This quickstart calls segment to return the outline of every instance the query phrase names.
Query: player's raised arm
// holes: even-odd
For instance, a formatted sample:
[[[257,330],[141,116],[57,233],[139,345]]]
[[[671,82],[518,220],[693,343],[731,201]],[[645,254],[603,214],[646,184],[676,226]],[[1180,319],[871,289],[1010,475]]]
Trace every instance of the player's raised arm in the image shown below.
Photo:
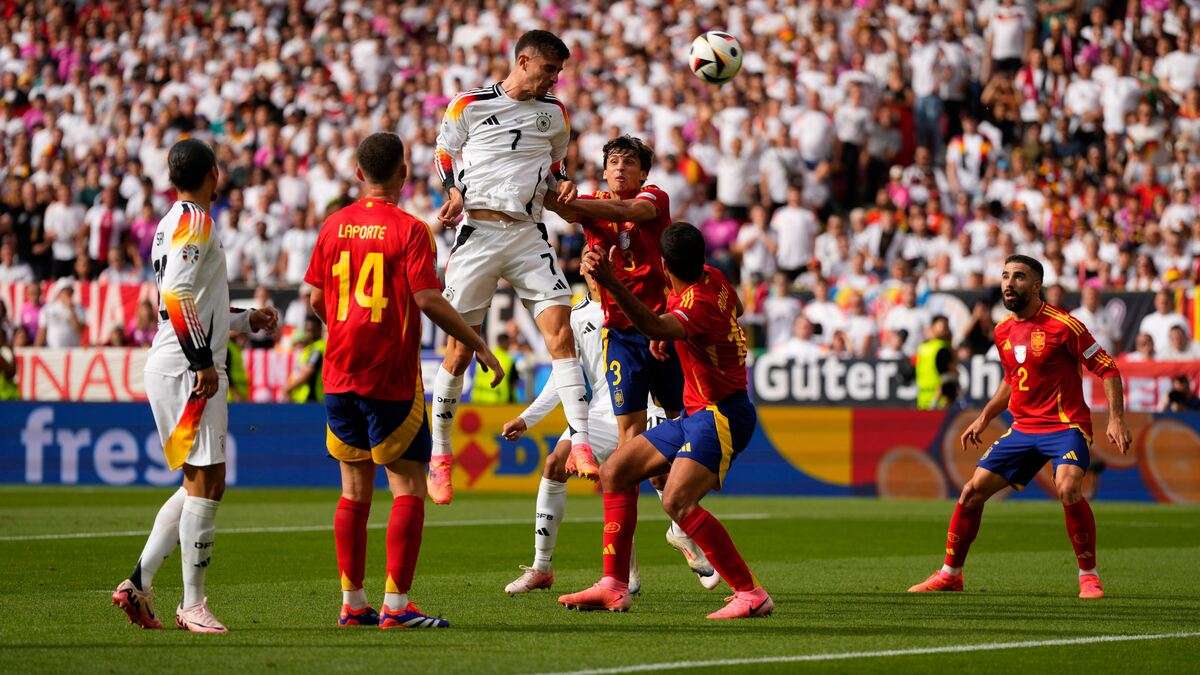
[[[438,221],[443,226],[450,226],[461,215],[463,208],[463,195],[457,185],[454,162],[468,138],[468,128],[465,117],[465,108],[472,98],[466,94],[460,94],[451,101],[447,108],[436,139],[435,156],[435,166],[447,197],[438,215]]]
[[[683,339],[686,335],[684,328],[678,317],[670,313],[658,315],[644,304],[615,276],[611,262],[619,256],[616,246],[610,248],[606,257],[601,250],[590,248],[585,253],[582,264],[583,271],[592,276],[597,283],[607,289],[638,331],[652,339]]]
[[[658,210],[654,203],[640,196],[632,199],[577,199],[567,204],[560,201],[554,196],[548,194],[544,203],[547,208],[557,213],[566,220],[580,223],[587,227],[591,221],[629,222],[645,222],[658,217]]]

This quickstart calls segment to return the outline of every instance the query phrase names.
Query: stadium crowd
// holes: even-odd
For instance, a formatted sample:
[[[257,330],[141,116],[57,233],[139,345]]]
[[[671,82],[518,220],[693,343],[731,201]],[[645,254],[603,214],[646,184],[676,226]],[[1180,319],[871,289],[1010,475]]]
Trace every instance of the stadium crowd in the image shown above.
[[[567,104],[575,134],[567,164],[582,192],[601,188],[600,147],[612,136],[626,132],[650,140],[657,153],[650,180],[670,193],[673,215],[701,227],[714,262],[740,283],[764,346],[805,356],[911,357],[932,318],[918,302],[929,292],[994,287],[1004,257],[1017,251],[1044,259],[1051,292],[1082,292],[1076,315],[1117,352],[1125,339],[1098,305],[1099,290],[1169,291],[1192,287],[1200,277],[1200,8],[1198,0],[982,0],[822,0],[660,3],[649,0],[425,2],[418,0],[140,0],[0,0],[0,281],[47,281],[3,317],[16,344],[70,345],[80,338],[80,316],[70,280],[151,280],[150,246],[157,220],[173,198],[165,167],[167,148],[184,135],[212,141],[225,170],[220,202],[214,208],[232,282],[245,287],[298,287],[325,213],[352,196],[355,145],[372,130],[394,130],[406,140],[411,174],[402,206],[431,222],[443,199],[433,165],[433,145],[444,108],[455,93],[503,79],[516,35],[537,26],[558,32],[573,51],[555,91]],[[741,74],[724,88],[706,85],[689,73],[684,56],[694,35],[719,27],[737,36],[746,52]],[[1197,358],[1189,326],[1164,291],[1130,358]],[[984,301],[954,333],[967,350],[985,353],[996,308]],[[562,221],[549,223],[565,269],[577,274],[582,236]],[[153,306],[112,341],[140,345],[152,334]],[[439,258],[444,265],[453,234],[444,230]],[[303,328],[303,306],[288,322]]]

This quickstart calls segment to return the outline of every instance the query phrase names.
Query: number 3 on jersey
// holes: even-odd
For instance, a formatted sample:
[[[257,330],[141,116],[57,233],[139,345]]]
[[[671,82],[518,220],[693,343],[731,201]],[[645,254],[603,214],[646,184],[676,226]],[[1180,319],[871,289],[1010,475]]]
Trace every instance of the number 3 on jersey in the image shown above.
[[[370,321],[374,323],[382,322],[383,310],[387,308],[389,301],[384,295],[384,266],[383,255],[380,251],[367,253],[357,274],[357,282],[354,289],[354,299],[359,306],[370,311]],[[348,317],[349,307],[351,279],[350,251],[341,251],[337,261],[332,268],[332,274],[338,279],[338,300],[336,320],[343,321]],[[369,275],[371,279],[371,294],[366,293],[366,283]]]

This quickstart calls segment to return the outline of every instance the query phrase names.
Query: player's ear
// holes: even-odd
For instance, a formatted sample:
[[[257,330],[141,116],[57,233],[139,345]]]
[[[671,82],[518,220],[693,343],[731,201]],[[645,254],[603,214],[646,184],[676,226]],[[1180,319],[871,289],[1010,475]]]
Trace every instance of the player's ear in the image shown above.
[[[355,177],[357,181],[361,183],[366,182],[366,178],[360,165],[355,164]]]

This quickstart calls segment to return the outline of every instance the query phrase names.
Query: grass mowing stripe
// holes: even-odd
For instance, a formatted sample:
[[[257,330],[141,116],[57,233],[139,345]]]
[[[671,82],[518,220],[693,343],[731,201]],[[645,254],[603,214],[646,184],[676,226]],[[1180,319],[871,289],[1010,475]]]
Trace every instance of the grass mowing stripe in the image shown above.
[[[60,533],[0,536],[0,542],[16,542],[50,540],[67,540],[145,536],[149,534],[148,530],[127,530],[121,531],[86,533]],[[303,525],[299,526],[280,526],[225,528],[218,528],[217,533],[222,535],[235,534],[289,533],[306,532],[324,532],[333,530],[332,525]],[[505,519],[473,519],[467,520],[425,521],[424,528],[443,527],[458,527],[530,524],[532,518],[507,518]],[[720,520],[739,521],[764,520],[778,518],[768,513],[721,514]],[[602,517],[587,516],[583,517],[571,518],[569,522],[586,523],[599,523],[603,521]],[[368,525],[368,529],[386,529],[386,523],[375,523]]]
[[[758,657],[653,663],[607,668],[545,673],[540,675],[602,675],[696,668],[785,663],[828,661],[867,658],[881,658],[920,655],[961,653],[1118,642],[1177,639],[1200,637],[1200,632],[1185,632],[1135,635],[1104,635],[1087,637],[1015,642],[993,643],[853,652]]]

